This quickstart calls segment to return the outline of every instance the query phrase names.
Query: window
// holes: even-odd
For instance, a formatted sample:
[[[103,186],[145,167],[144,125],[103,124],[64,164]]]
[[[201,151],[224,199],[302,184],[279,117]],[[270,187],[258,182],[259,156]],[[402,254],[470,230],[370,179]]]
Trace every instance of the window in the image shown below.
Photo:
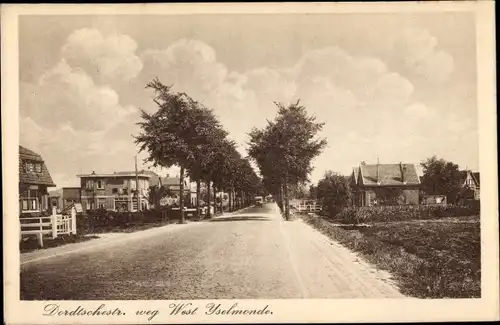
[[[373,196],[371,192],[366,192],[366,200],[367,204],[365,205],[370,206],[371,206],[373,202]]]
[[[33,172],[34,170],[34,164],[30,162],[27,162],[25,166],[26,168],[26,172]]]
[[[22,210],[25,211],[35,211],[39,209],[38,199],[36,198],[23,198],[22,201]]]
[[[97,188],[100,189],[104,189],[104,181],[102,180],[97,180]]]
[[[123,188],[123,193],[124,195],[128,195],[128,189],[127,188]]]
[[[42,171],[42,165],[40,163],[36,163],[38,164],[35,164],[35,169],[36,173],[41,173]]]
[[[106,209],[106,200],[104,199],[98,199],[98,208],[101,209]]]
[[[93,181],[91,180],[87,180],[85,184],[85,187],[88,189],[93,189]]]
[[[113,194],[118,194],[118,189],[117,188],[113,188],[112,191]]]

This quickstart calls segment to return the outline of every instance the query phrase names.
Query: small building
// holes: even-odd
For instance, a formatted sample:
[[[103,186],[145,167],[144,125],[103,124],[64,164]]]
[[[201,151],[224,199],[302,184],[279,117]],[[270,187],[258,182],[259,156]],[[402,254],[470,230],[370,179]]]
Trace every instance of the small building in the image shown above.
[[[138,203],[139,201],[141,211],[149,208],[148,191],[149,193],[149,181],[150,175],[142,171],[137,173],[133,172],[117,172],[110,174],[96,174],[96,173],[76,175],[81,179],[80,196],[83,210],[89,210],[102,209],[116,211],[127,211],[134,212],[138,210]],[[70,200],[70,192],[74,200],[76,195],[69,189],[66,199]]]
[[[80,187],[63,187],[62,190],[62,208],[63,210],[67,210],[68,208],[76,203],[82,203],[81,197],[82,193],[82,192]]]
[[[62,194],[62,190],[60,189],[52,191],[50,191],[48,192],[49,196],[49,206],[52,208],[56,207],[56,210],[58,213],[62,211],[63,203]]]
[[[480,172],[473,172],[470,170],[466,170],[461,172],[462,176],[461,181],[461,190],[459,196],[459,200],[480,200]]]
[[[41,155],[33,151],[22,146],[19,146],[19,196],[20,212],[21,216],[25,214],[46,212],[50,212],[51,210],[49,203],[48,187],[56,187]]]
[[[352,204],[356,206],[391,205],[414,204],[419,204],[419,195],[421,184],[414,164],[367,164],[363,162],[358,167],[354,167],[350,179],[350,184],[353,194],[353,200]]]

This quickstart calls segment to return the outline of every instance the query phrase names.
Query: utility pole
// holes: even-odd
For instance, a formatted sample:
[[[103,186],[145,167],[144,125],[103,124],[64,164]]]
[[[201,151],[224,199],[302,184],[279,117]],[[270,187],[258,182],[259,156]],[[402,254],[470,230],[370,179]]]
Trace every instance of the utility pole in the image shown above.
[[[135,157],[135,167],[136,185],[136,191],[137,207],[137,211],[141,211],[141,207],[139,199],[139,180],[138,176],[137,159],[137,154]]]

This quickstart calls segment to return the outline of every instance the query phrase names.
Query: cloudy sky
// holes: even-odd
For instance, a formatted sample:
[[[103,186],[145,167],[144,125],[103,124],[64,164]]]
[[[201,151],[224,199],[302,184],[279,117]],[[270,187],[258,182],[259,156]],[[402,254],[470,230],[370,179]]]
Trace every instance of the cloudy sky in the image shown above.
[[[277,113],[273,101],[289,103],[299,99],[325,126],[321,136],[327,138],[328,146],[314,162],[315,169],[310,179],[316,183],[327,169],[346,174],[361,161],[388,163],[406,162],[415,163],[433,155],[454,161],[464,168],[478,169],[478,153],[475,40],[474,17],[466,13],[398,14],[261,15],[139,16],[21,16],[19,26],[20,110],[20,143],[42,154],[58,187],[78,185],[77,173],[133,170],[136,149],[131,136],[137,134],[140,108],[150,112],[156,109],[145,84],[157,75],[164,84],[170,84],[213,109],[244,155],[248,133],[252,127],[261,127]]]

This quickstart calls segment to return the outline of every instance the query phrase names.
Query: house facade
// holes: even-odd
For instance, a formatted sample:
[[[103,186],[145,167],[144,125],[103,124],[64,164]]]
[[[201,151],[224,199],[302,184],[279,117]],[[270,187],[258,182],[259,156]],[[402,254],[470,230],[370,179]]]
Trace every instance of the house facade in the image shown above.
[[[470,170],[466,170],[462,171],[461,188],[460,195],[459,199],[464,200],[480,200],[480,172],[473,172]]]
[[[415,204],[419,204],[419,199],[421,183],[414,164],[367,164],[363,162],[358,167],[354,167],[350,179],[350,183],[353,194],[352,205],[357,206],[392,205]]]
[[[56,186],[53,181],[44,161],[41,156],[33,151],[22,146],[19,146],[19,204],[21,216],[33,213],[51,212],[49,201],[48,188]]]
[[[89,210],[102,209],[116,211],[127,211],[134,212],[138,210],[140,203],[140,209],[144,210],[149,208],[149,203],[148,196],[150,175],[143,172],[136,173],[134,172],[117,172],[110,174],[97,174],[94,172],[90,174],[76,175],[81,179],[80,196],[83,210]],[[62,198],[70,201],[71,197],[75,200],[77,199],[75,193],[69,190],[67,196]],[[136,179],[136,178],[138,178],[138,185]]]
[[[150,185],[155,185],[162,186],[168,194],[161,198],[160,203],[161,206],[179,205],[180,191],[180,177],[172,177],[168,176],[159,179]],[[187,177],[183,181],[183,197],[185,201],[188,196],[191,206],[196,205],[196,193],[191,183]]]

